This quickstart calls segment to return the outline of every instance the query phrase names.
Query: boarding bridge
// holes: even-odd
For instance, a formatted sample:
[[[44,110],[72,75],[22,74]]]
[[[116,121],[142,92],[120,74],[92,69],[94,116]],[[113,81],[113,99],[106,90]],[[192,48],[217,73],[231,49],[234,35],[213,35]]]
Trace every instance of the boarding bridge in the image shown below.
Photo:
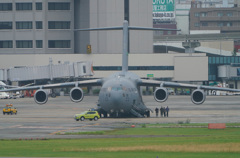
[[[32,80],[50,79],[51,80],[58,78],[77,78],[87,76],[91,76],[93,75],[92,66],[92,62],[87,61],[77,62],[71,63],[67,62],[63,64],[58,64],[56,65],[52,64],[52,60],[50,59],[49,65],[43,66],[23,67],[18,68],[0,69],[0,80],[3,81],[9,81],[14,82]]]

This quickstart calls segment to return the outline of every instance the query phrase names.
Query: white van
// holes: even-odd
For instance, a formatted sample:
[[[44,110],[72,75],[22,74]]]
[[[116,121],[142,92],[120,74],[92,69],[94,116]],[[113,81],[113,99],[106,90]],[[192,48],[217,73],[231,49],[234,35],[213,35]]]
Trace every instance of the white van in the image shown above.
[[[8,93],[4,92],[0,92],[0,99],[9,99],[10,97]],[[4,89],[4,87],[6,84],[1,81],[0,82],[0,90],[3,89]]]
[[[9,99],[10,98],[9,94],[8,94],[4,92],[0,92],[0,99]]]

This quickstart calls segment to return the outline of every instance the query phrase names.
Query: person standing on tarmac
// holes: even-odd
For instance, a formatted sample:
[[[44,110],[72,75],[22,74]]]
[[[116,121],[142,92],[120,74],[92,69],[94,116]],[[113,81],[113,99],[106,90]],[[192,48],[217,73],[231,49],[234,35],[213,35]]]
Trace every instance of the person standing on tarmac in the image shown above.
[[[161,117],[163,117],[163,109],[162,105],[160,109]]]
[[[165,118],[166,116],[166,109],[167,108],[163,107],[163,112]]]
[[[168,118],[169,111],[169,107],[167,105],[166,111],[166,115]]]
[[[160,110],[156,107],[155,111],[156,113],[156,117],[158,117],[159,111]]]

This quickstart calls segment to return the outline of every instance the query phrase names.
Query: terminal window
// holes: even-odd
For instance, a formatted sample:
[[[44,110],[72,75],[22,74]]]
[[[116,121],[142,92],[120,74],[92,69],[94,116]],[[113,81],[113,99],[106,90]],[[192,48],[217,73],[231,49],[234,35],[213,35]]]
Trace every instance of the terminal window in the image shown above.
[[[16,29],[32,29],[32,22],[16,22]]]
[[[48,10],[70,10],[70,3],[66,2],[67,3],[63,2],[65,3],[51,2],[49,2],[48,5]]]
[[[42,4],[43,3],[40,2],[36,3],[36,10],[42,10]]]
[[[12,3],[0,3],[0,11],[11,11],[12,9]]]
[[[48,24],[48,29],[70,29],[70,22],[68,21],[49,21]]]
[[[0,41],[0,48],[13,48],[13,42],[11,41]]]
[[[24,41],[18,40],[16,42],[16,47],[19,48],[33,48],[33,44],[32,41],[28,40],[22,40]]]
[[[0,22],[0,30],[7,29],[12,29],[12,22]]]
[[[70,40],[49,40],[48,43],[48,47],[51,48],[70,48],[71,47],[70,42],[71,44]]]
[[[36,21],[36,29],[43,29],[42,21]]]
[[[36,40],[36,48],[43,48],[43,41],[41,40]]]
[[[240,68],[237,68],[237,76],[240,76]]]
[[[16,3],[16,10],[32,10],[32,3]]]

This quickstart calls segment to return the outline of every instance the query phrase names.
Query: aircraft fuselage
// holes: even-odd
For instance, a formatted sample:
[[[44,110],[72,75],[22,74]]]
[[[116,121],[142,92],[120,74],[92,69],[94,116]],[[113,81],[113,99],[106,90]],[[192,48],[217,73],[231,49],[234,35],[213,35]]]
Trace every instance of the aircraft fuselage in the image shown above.
[[[141,79],[135,74],[130,72],[126,72],[124,75],[120,72],[112,75],[109,78],[105,79],[105,80],[99,94],[99,106],[106,112],[112,116],[116,116],[117,117],[122,114],[126,114],[131,115],[131,110],[133,109],[137,110],[136,107],[138,107],[145,110],[145,105],[143,104],[141,95],[136,83],[138,79]]]

